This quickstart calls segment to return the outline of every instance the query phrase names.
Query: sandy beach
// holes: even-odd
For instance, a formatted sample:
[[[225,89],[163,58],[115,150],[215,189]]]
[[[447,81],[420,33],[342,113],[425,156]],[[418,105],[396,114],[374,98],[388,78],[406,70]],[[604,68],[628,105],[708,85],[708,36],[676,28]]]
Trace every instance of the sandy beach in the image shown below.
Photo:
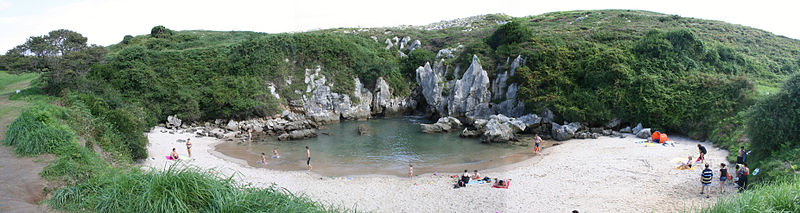
[[[157,126],[147,136],[149,140],[148,151],[149,156],[143,166],[161,170],[176,162],[164,159],[174,146],[181,155],[186,155],[185,145],[179,139],[193,138],[192,159],[177,163],[212,170],[226,176],[234,175],[237,180],[259,187],[266,187],[273,184],[325,204],[361,211],[390,212],[567,212],[573,210],[584,212],[670,212],[687,210],[713,204],[721,195],[718,191],[718,175],[719,163],[724,162],[728,152],[713,147],[708,143],[701,143],[710,150],[705,160],[715,172],[711,199],[700,195],[700,168],[693,170],[674,170],[678,160],[685,160],[690,155],[697,157],[697,141],[675,136],[669,137],[675,142],[675,146],[647,146],[635,142],[644,140],[629,135],[625,138],[603,137],[591,140],[570,140],[544,150],[541,155],[513,164],[480,172],[484,176],[512,179],[509,189],[497,189],[485,184],[453,189],[454,180],[448,176],[461,173],[457,171],[440,171],[439,175],[423,174],[413,178],[382,175],[366,175],[346,177],[326,177],[309,171],[280,171],[249,166],[246,162],[222,154],[214,150],[215,146],[223,141],[212,137],[197,138],[192,134],[178,134],[162,133],[163,128]],[[725,189],[732,193],[733,187]]]

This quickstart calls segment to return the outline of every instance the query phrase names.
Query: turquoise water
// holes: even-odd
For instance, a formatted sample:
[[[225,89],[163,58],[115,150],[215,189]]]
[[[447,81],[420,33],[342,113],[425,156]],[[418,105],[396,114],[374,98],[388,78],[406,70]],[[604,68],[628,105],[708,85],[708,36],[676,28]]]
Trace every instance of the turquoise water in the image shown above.
[[[373,174],[386,174],[407,176],[409,163],[414,165],[415,174],[438,172],[451,173],[460,171],[490,168],[527,159],[530,147],[516,146],[505,144],[484,144],[475,138],[459,138],[459,131],[437,134],[426,134],[421,132],[419,124],[433,122],[419,117],[404,117],[389,119],[376,119],[364,121],[347,121],[336,124],[330,124],[318,131],[319,137],[297,141],[280,141],[271,137],[257,139],[255,143],[238,145],[231,143],[220,144],[216,149],[230,156],[247,160],[251,166],[285,170],[306,170],[306,157],[305,146],[309,146],[311,151],[311,163],[314,171],[324,175],[337,176]],[[267,165],[261,165],[258,161],[260,153],[266,153],[270,157],[273,149],[278,149],[281,157],[277,159],[269,158]],[[370,135],[359,135],[357,131],[361,123],[370,128]]]

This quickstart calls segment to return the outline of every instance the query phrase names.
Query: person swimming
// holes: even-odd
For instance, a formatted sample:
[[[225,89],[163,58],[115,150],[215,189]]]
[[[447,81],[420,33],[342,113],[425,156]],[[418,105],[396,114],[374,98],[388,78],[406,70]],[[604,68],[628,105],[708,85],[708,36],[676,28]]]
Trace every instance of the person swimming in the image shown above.
[[[273,149],[273,154],[272,158],[280,158],[280,156],[277,150],[278,149]]]

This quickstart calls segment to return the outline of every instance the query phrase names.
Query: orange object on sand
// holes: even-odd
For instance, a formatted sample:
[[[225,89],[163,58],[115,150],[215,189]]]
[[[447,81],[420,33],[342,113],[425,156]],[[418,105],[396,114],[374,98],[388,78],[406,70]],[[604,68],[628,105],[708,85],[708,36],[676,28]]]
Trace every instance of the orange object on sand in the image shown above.
[[[661,140],[661,135],[660,137],[661,133],[657,131],[655,133],[654,131],[651,137],[651,140],[655,140],[658,139],[659,141],[659,143],[661,143],[660,138]]]
[[[660,137],[659,143],[664,143],[669,140],[667,134],[663,133],[662,133],[661,132]]]

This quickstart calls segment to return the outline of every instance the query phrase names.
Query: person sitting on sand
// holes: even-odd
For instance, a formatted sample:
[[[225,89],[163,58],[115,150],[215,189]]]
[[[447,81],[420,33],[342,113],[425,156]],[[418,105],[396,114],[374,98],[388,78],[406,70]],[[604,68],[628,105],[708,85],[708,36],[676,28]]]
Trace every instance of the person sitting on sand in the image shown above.
[[[458,186],[462,187],[466,186],[467,182],[468,184],[470,179],[470,173],[469,175],[468,170],[464,170],[464,172],[461,177],[461,178],[458,182]]]
[[[261,153],[261,161],[260,163],[264,165],[268,164],[267,163],[267,160],[265,156],[265,153]]]
[[[192,144],[189,137],[188,139],[187,137],[186,144],[188,156],[189,157],[191,158],[192,156],[191,152]]]
[[[478,170],[474,170],[474,172],[472,176],[472,179],[476,179],[476,180],[480,179],[480,173],[479,175]]]
[[[176,153],[176,148],[173,148],[171,153],[170,154],[170,158],[173,160],[178,160],[179,158],[179,156],[177,152]]]
[[[690,156],[689,155],[688,160],[686,163],[681,163],[681,165],[676,169],[690,169],[692,166],[693,160],[692,162],[692,158],[694,157]]]
[[[273,149],[273,154],[272,158],[280,158],[280,156],[277,150],[278,149]]]

